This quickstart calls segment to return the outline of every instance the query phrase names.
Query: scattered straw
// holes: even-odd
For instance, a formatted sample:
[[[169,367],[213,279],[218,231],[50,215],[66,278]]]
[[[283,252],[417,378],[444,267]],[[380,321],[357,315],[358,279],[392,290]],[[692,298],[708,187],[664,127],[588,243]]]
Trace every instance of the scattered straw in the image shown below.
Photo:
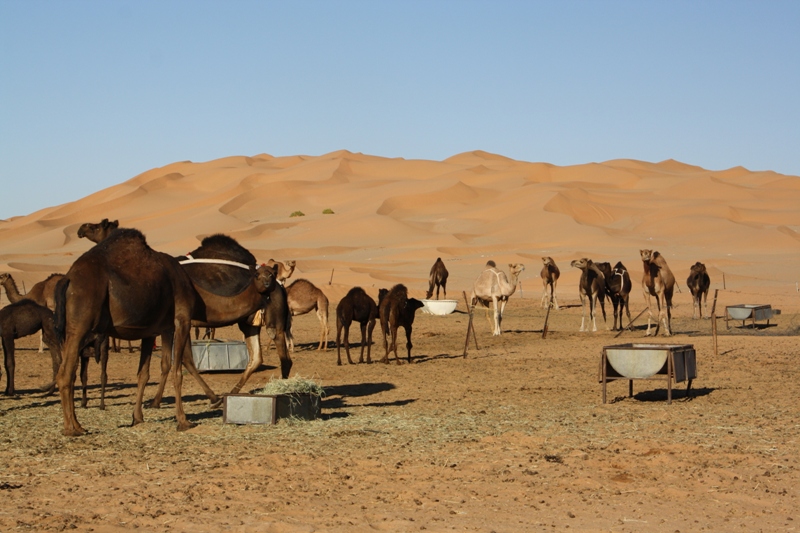
[[[321,397],[325,395],[323,387],[314,380],[296,375],[295,377],[284,379],[277,379],[271,378],[269,382],[262,389],[255,392],[259,394],[269,395],[290,394],[309,394]]]

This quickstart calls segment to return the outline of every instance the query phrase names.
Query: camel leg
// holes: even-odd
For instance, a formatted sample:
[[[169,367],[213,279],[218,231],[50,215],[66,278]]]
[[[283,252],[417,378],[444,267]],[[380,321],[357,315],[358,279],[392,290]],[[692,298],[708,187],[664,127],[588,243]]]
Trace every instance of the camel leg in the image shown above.
[[[390,333],[391,337],[390,354],[393,350],[395,358],[397,364],[400,366],[401,362],[398,355],[397,348],[397,336],[398,326],[390,326]],[[387,361],[388,364],[388,358]]]
[[[597,331],[596,320],[596,314],[597,298],[592,295],[588,295],[589,304],[590,318],[592,325],[592,331],[595,332]]]
[[[88,396],[87,392],[88,382],[88,366],[89,358],[82,354],[80,360],[80,375],[82,388],[82,392],[81,407],[85,409],[88,404]]]
[[[559,305],[558,305],[556,288],[557,286],[557,280],[554,280],[551,287],[551,294],[553,302],[553,305],[554,309],[558,310],[559,309]]]
[[[166,383],[171,369],[173,356],[173,338],[169,335],[162,335],[161,360],[161,369],[158,387],[155,396],[146,406],[149,409],[155,409],[160,408]],[[145,338],[142,341],[142,351],[144,348]]]
[[[38,353],[43,353],[44,349],[44,338],[43,333],[40,329],[39,336],[39,346]]]
[[[329,330],[327,323],[327,314],[322,309],[318,307],[317,312],[317,316],[320,322],[321,330],[320,337],[320,341],[319,345],[317,349],[320,350],[325,349],[323,350],[327,351],[328,340]]]
[[[185,346],[182,359],[183,365],[201,387],[213,406],[217,406],[221,404],[221,398],[215,394],[202,377],[197,369],[193,359],[193,356],[190,343],[186,343]]]
[[[663,308],[663,321],[665,329],[665,336],[672,336],[671,327],[671,302],[667,301],[666,296],[665,297]]]
[[[175,393],[175,401],[177,428],[178,431],[184,431],[193,428],[196,424],[189,422],[184,411],[182,397],[182,386],[183,376],[182,369],[185,365],[191,374],[194,370],[195,379],[199,378],[199,374],[194,366],[193,361],[186,362],[186,353],[185,351],[190,343],[190,317],[180,317],[176,316],[175,321],[176,326],[174,334],[174,343],[175,363],[172,370]],[[183,354],[183,365],[178,364],[178,358],[177,354]],[[189,351],[189,356],[191,360],[191,351]],[[204,384],[201,378],[201,384]]]
[[[281,375],[283,379],[289,378],[291,368],[293,364],[288,349],[284,331],[279,330],[277,333],[275,338],[276,348],[279,358],[281,367]]]
[[[137,374],[137,390],[133,415],[132,420],[132,426],[139,424],[144,422],[142,407],[144,394],[146,385],[149,379],[149,372],[150,362],[152,354],[155,337],[142,338],[139,366]],[[162,354],[162,361],[165,356]]]
[[[337,316],[337,333],[336,337],[337,357],[337,366],[342,366],[341,357],[341,336],[342,326]]]
[[[7,384],[5,391],[5,395],[12,396],[15,394],[14,380],[15,366],[15,344],[12,332],[10,336],[3,335],[2,342],[4,353],[5,353],[4,364],[6,372]]]
[[[411,352],[413,345],[411,341],[412,326],[409,324],[406,328],[405,326],[407,341],[406,347],[408,352],[408,363],[410,364],[412,363]]]
[[[582,332],[586,331],[585,327],[586,309],[586,296],[582,293],[580,293],[582,311],[581,324],[579,331]]]
[[[364,323],[360,323],[361,339],[360,356],[359,363],[364,363],[364,353],[367,347],[366,345],[367,327],[367,322],[362,322]],[[368,364],[371,364],[371,359],[370,361],[368,357]]]
[[[647,307],[648,315],[648,323],[647,330],[644,336],[651,336],[652,317],[651,296],[648,290],[643,291],[643,292]],[[656,333],[657,335],[657,330]]]
[[[260,327],[252,326],[258,330],[256,334],[246,338],[248,342],[248,346],[249,362],[240,379],[235,386],[231,389],[230,394],[238,394],[250,377],[260,366],[263,360],[263,355],[260,346]]]
[[[101,390],[100,409],[105,411],[105,397],[107,381],[107,369],[109,349],[109,340],[108,336],[104,336],[104,338],[97,344],[99,347],[101,374]]]
[[[370,364],[371,362],[371,352],[372,338],[373,332],[375,325],[375,321],[373,320],[368,323],[367,328],[367,363]]]
[[[64,428],[63,432],[65,436],[78,436],[83,435],[86,431],[82,427],[76,418],[74,406],[74,384],[78,365],[79,351],[79,343],[80,339],[83,335],[75,335],[74,330],[68,332],[63,351],[63,360],[56,379],[59,390],[60,397],[64,419]]]

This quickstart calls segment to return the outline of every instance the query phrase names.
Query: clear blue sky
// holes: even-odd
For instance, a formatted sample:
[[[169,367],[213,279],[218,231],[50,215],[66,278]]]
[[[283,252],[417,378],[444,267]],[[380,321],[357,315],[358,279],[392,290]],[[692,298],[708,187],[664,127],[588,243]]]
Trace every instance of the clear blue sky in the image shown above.
[[[621,158],[658,161],[670,158],[716,170],[737,166],[800,175],[800,2],[796,1],[466,1],[167,1],[49,1],[0,0],[0,219],[77,199],[156,167],[180,160],[204,161],[230,155],[317,155],[340,149],[391,157],[442,159],[467,150],[482,149],[517,159],[567,165]]]

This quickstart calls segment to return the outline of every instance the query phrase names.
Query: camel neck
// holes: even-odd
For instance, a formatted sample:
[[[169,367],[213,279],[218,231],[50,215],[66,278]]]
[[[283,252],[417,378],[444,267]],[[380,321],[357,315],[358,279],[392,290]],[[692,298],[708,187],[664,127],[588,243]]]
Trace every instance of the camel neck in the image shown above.
[[[6,280],[3,283],[8,298],[11,303],[15,303],[23,299],[24,297],[19,291],[15,281],[11,276],[8,276]]]

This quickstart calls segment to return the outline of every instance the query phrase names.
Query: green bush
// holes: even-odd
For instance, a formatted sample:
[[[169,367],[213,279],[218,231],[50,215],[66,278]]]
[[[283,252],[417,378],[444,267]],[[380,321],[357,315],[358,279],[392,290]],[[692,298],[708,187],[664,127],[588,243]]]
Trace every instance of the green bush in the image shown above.
[[[332,210],[333,209],[327,208],[321,213],[326,214],[334,214],[334,211]]]
[[[294,217],[305,216],[305,214],[301,211],[296,211],[292,213],[291,213],[290,217]]]

